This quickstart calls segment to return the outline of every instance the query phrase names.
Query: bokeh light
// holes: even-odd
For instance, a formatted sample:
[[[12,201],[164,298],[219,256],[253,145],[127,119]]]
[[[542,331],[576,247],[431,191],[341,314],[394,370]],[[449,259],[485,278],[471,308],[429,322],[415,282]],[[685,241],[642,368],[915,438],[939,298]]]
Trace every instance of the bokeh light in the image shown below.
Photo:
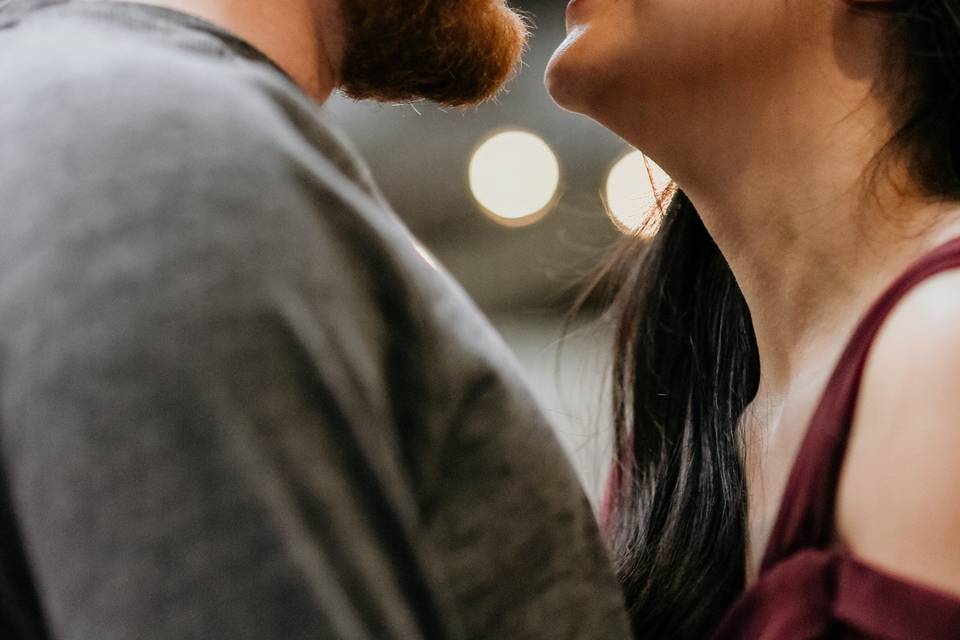
[[[497,133],[486,139],[474,152],[469,168],[469,181],[471,192],[484,211],[495,221],[506,226],[524,226],[537,221],[553,208],[556,202],[560,179],[560,169],[556,155],[543,139],[529,131],[509,130]]]
[[[605,197],[608,214],[618,229],[627,234],[637,234],[651,238],[656,232],[658,226],[660,210],[657,201],[665,203],[674,187],[671,178],[657,165],[638,151],[630,151],[615,163],[608,174],[605,190]]]

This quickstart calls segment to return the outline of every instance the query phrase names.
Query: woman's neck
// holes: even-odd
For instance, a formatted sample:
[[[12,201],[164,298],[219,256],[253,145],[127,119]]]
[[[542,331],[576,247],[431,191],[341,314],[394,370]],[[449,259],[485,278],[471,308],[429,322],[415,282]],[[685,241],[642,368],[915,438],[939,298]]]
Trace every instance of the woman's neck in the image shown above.
[[[751,311],[760,354],[762,391],[772,396],[785,396],[804,368],[839,347],[865,309],[887,283],[928,247],[930,240],[956,217],[951,206],[907,194],[916,193],[893,157],[883,153],[896,130],[871,81],[851,79],[844,70],[804,67],[805,75],[781,81],[776,87],[760,82],[755,95],[742,99],[743,111],[731,119],[731,110],[719,109],[673,139],[674,146],[665,157],[678,159],[668,168],[695,205],[706,226],[732,268]]]

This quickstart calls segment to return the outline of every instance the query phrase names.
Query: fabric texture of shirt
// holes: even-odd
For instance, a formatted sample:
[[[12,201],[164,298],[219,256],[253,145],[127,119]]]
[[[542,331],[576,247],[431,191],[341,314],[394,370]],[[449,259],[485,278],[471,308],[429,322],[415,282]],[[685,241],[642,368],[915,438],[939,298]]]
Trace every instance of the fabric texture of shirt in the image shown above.
[[[28,640],[273,639],[619,639],[629,637],[622,601],[589,504],[550,428],[521,381],[512,356],[457,285],[430,261],[388,207],[347,145],[322,122],[321,110],[259,52],[209,23],[170,10],[120,2],[0,2],[0,604],[0,637]]]
[[[875,302],[858,325],[835,370],[810,425],[791,473],[757,581],[737,602],[716,635],[714,640],[865,640],[955,640],[960,637],[960,599],[869,565],[834,541],[834,508],[838,484],[867,356],[884,321],[908,292],[930,277],[947,270],[960,268],[960,239],[936,248],[907,269]]]

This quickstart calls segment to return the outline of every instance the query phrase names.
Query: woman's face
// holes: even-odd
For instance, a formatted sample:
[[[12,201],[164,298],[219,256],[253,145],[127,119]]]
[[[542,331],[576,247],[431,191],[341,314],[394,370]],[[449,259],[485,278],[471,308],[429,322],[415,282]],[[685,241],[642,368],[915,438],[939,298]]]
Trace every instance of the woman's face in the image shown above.
[[[574,0],[567,9],[568,35],[548,67],[546,82],[551,95],[562,107],[592,117],[638,146],[656,145],[665,130],[677,135],[679,127],[723,126],[714,120],[721,116],[740,118],[766,104],[773,97],[803,90],[809,72],[822,68],[833,74],[846,56],[845,30],[853,27],[847,5],[841,0]],[[859,74],[855,60],[850,59],[851,68],[841,73]]]

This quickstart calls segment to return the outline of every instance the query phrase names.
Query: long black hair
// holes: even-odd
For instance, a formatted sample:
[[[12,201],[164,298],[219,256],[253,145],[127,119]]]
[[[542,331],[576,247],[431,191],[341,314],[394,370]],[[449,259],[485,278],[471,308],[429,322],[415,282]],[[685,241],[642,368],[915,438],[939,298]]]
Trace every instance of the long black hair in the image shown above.
[[[749,310],[731,269],[704,226],[692,202],[678,191],[663,213],[660,229],[651,241],[631,237],[613,264],[620,265],[618,291],[612,303],[618,318],[614,344],[614,383],[615,459],[603,522],[637,638],[699,639],[709,635],[745,584],[747,495],[738,422],[759,388],[760,366]],[[885,151],[902,151],[926,196],[960,199],[960,0],[899,0],[876,2],[848,0],[851,10],[877,12],[888,22],[890,87],[898,87],[890,103],[898,105],[899,129]]]

